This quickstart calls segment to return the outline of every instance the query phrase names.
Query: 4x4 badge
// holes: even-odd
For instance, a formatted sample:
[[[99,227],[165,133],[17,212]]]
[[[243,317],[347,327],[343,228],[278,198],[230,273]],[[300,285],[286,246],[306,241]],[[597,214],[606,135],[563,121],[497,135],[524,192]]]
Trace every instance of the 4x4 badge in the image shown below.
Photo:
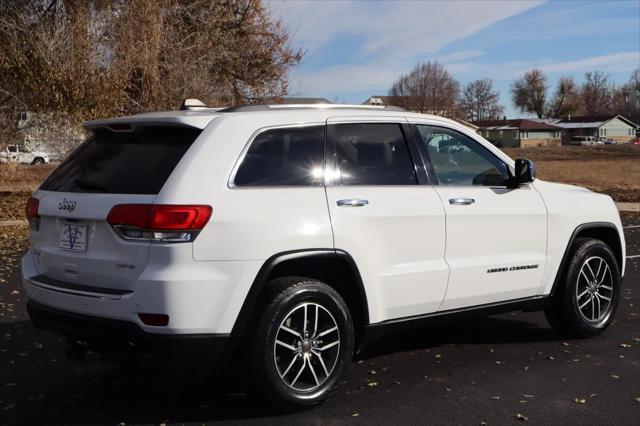
[[[59,203],[59,210],[66,210],[70,212],[74,211],[76,207],[76,202],[74,201],[69,201],[65,199],[67,198],[63,198],[63,201]]]

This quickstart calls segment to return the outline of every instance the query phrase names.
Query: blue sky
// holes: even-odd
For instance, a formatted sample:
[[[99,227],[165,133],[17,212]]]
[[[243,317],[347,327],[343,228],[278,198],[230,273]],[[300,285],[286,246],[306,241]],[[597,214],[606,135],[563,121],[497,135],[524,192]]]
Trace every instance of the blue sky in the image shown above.
[[[463,84],[478,78],[493,78],[509,117],[520,115],[511,105],[509,89],[512,81],[529,69],[536,67],[547,72],[550,86],[554,86],[559,76],[571,76],[581,82],[586,71],[600,70],[609,74],[611,82],[626,83],[632,70],[640,66],[640,0],[581,1],[577,0],[504,0],[482,1],[465,0],[383,1],[344,0],[340,1],[273,0],[269,2],[271,13],[282,20],[292,35],[292,46],[305,48],[307,52],[301,64],[291,75],[291,95],[296,96],[321,97],[340,102],[361,103],[371,95],[385,94],[392,83],[400,74],[408,72],[419,62],[438,60]]]

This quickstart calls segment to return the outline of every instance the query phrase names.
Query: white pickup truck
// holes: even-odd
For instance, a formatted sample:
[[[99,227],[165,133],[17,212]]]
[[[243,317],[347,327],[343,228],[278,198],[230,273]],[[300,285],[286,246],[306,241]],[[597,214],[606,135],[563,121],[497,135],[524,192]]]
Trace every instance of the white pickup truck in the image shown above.
[[[49,163],[50,159],[48,154],[40,151],[31,151],[21,146],[15,145],[8,145],[5,149],[0,151],[0,163],[10,162],[11,163],[20,163],[37,165]]]

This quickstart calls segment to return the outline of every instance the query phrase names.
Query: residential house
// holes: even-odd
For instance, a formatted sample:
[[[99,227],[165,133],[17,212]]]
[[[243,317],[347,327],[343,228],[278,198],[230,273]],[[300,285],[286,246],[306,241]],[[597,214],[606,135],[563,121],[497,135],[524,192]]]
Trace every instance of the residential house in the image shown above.
[[[477,132],[485,138],[497,146],[502,147],[524,147],[559,146],[562,140],[562,128],[548,123],[526,119],[504,119],[500,120],[482,120],[473,122],[478,128]]]
[[[570,116],[560,119],[549,119],[544,122],[560,127],[564,130],[563,143],[568,144],[574,136],[590,136],[598,138],[604,138],[621,143],[627,142],[634,138],[637,130],[639,128],[638,124],[632,122],[623,116],[613,114],[609,115],[587,116]]]

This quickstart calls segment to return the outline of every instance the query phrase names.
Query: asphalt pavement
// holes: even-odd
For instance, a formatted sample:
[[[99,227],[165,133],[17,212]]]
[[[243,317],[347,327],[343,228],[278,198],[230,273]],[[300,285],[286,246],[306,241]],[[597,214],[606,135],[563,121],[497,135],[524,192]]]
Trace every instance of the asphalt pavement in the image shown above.
[[[2,260],[0,264],[0,424],[156,424],[167,423],[276,424],[415,424],[498,425],[519,423],[549,425],[587,424],[592,425],[640,425],[640,247],[640,220],[625,223],[629,259],[618,312],[612,326],[598,338],[564,341],[549,328],[542,313],[509,313],[463,323],[426,328],[390,337],[375,343],[349,369],[346,381],[331,400],[317,408],[299,413],[283,415],[245,395],[234,375],[220,377],[205,375],[195,368],[190,374],[170,379],[140,365],[124,365],[91,354],[86,361],[65,361],[63,341],[55,335],[32,328],[25,310],[24,295],[18,279],[18,260],[25,247],[19,243],[0,249]]]

